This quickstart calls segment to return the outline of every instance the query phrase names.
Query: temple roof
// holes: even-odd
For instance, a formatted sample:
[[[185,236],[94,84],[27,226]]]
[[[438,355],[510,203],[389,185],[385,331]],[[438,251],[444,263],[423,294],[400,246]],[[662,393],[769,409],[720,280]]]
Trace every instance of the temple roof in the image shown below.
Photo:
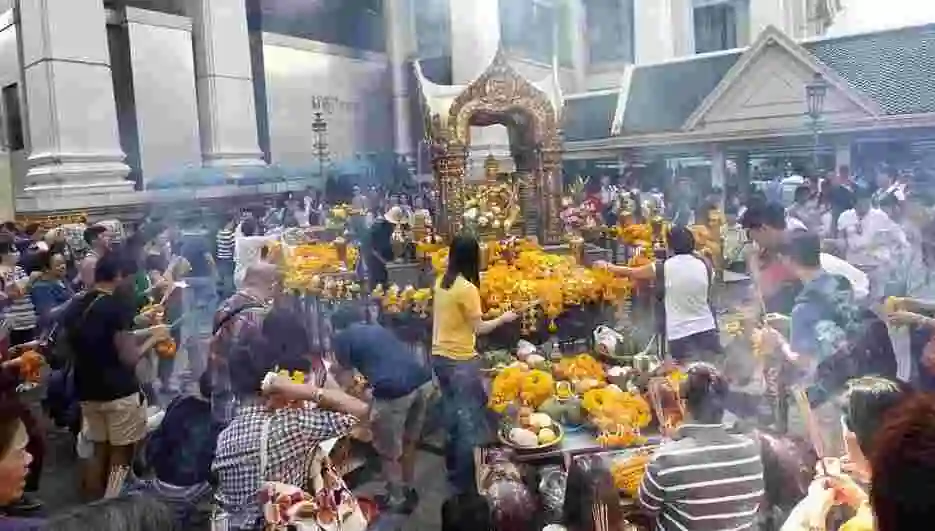
[[[655,64],[630,66],[616,95],[610,96],[607,91],[576,95],[566,101],[564,128],[567,140],[595,140],[616,135],[626,136],[679,131],[746,53],[752,53],[752,47],[698,55]],[[848,86],[854,93],[878,106],[887,115],[935,113],[935,33],[935,24],[925,25],[838,37],[815,39],[794,43],[795,47]],[[768,28],[766,32],[777,32],[776,28]]]
[[[533,81],[526,78],[511,66],[504,51],[500,48],[487,68],[477,79],[466,85],[445,85],[433,82],[429,77],[421,59],[414,61],[413,68],[420,92],[426,124],[426,133],[429,137],[450,136],[463,124],[450,123],[454,113],[458,113],[462,106],[473,100],[485,100],[497,107],[504,108],[513,105],[518,108],[536,107],[540,110],[547,110],[557,119],[562,115],[563,99],[556,71],[543,80]]]

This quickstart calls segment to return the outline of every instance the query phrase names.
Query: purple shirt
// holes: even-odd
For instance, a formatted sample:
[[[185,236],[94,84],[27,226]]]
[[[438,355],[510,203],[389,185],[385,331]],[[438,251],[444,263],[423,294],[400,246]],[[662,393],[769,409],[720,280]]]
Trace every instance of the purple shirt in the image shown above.
[[[0,531],[30,531],[37,530],[45,523],[43,519],[23,518],[19,518],[0,516]]]

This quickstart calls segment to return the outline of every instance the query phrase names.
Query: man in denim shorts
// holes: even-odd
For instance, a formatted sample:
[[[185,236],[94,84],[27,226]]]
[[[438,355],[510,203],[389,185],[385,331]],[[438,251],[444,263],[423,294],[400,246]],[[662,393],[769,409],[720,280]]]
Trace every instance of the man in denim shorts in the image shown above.
[[[332,369],[338,382],[344,386],[350,385],[356,371],[365,377],[373,395],[371,422],[374,446],[381,459],[384,477],[387,483],[387,495],[379,500],[385,510],[410,513],[418,503],[418,495],[412,486],[416,449],[420,438],[428,404],[434,389],[430,371],[420,359],[390,331],[377,324],[363,324],[362,320],[363,312],[354,306],[340,309],[331,319],[337,334],[334,340],[335,363]]]

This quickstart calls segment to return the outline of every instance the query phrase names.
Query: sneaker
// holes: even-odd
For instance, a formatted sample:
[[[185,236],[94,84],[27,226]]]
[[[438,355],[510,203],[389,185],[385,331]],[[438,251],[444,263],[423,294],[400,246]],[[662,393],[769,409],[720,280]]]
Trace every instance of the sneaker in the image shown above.
[[[408,489],[404,498],[400,500],[392,500],[388,494],[379,495],[374,498],[381,512],[386,512],[410,515],[417,506],[419,501],[419,496],[415,489]]]
[[[409,488],[406,494],[403,513],[407,514],[411,514],[415,510],[419,503],[419,496],[417,491],[413,488]]]

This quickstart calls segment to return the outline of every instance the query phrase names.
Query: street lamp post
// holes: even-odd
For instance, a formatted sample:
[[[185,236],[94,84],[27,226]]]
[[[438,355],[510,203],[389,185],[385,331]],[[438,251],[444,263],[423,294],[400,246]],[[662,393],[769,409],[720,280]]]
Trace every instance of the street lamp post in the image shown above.
[[[328,157],[327,130],[327,122],[325,121],[321,112],[315,112],[312,124],[312,129],[315,136],[314,150],[319,163],[319,174],[321,178],[325,179],[325,167]]]
[[[828,84],[820,73],[815,73],[812,82],[806,84],[806,92],[807,114],[813,134],[813,172],[817,175],[819,163],[819,145],[821,120],[823,113],[824,102],[828,88]]]

